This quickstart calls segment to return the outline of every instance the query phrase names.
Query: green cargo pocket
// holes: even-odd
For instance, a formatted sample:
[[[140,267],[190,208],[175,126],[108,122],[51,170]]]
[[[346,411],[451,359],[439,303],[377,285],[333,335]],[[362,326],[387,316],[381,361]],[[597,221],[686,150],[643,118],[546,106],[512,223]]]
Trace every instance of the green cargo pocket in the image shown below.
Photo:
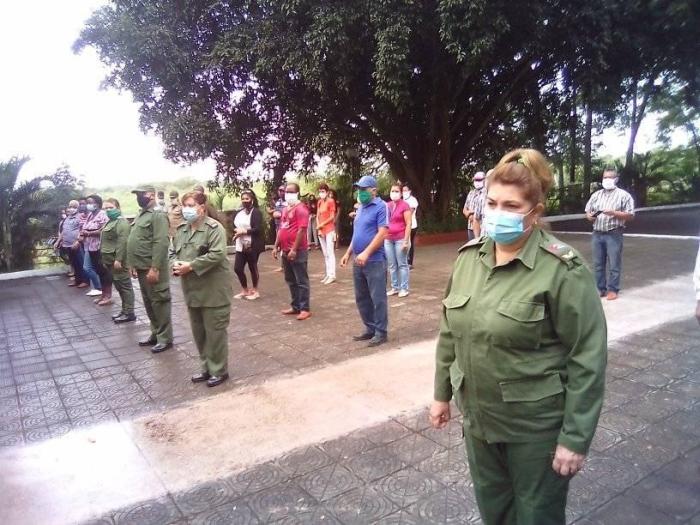
[[[441,301],[444,307],[448,309],[460,308],[464,306],[470,300],[470,296],[458,294],[451,294]]]
[[[504,300],[499,304],[493,317],[492,330],[492,338],[497,345],[516,349],[535,350],[539,348],[541,339],[543,321],[546,317],[545,305],[541,303],[514,301]]]
[[[507,381],[499,382],[503,401],[507,403],[514,402],[537,402],[563,393],[564,389],[559,374],[551,374],[513,381]]]

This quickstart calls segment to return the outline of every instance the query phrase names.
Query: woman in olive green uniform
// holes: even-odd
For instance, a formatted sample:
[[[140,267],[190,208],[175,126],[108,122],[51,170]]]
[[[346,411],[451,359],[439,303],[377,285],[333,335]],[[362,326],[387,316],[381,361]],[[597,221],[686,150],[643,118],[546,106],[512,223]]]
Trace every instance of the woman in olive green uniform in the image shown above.
[[[483,522],[487,525],[535,525],[564,524],[568,481],[581,469],[595,431],[602,404],[607,350],[606,322],[593,277],[577,252],[537,226],[552,179],[547,162],[536,150],[517,150],[504,156],[488,179],[483,226],[486,236],[468,243],[460,251],[447,289],[436,355],[435,391],[429,419],[434,427],[443,428],[450,419],[449,402],[452,397],[463,414],[466,446],[474,487]]]
[[[111,317],[116,324],[135,321],[136,317],[134,313],[134,293],[130,276],[126,262],[127,245],[130,229],[128,221],[121,216],[120,204],[117,199],[111,198],[104,201],[103,208],[109,219],[101,233],[101,262],[104,266],[106,271],[111,273],[113,280],[113,285],[117,290],[121,299],[121,312]]]
[[[218,385],[228,378],[227,366],[228,358],[228,335],[227,330],[230,318],[230,308],[232,291],[230,266],[227,256],[226,231],[221,224],[207,215],[206,194],[191,192],[182,197],[182,214],[186,222],[178,227],[173,243],[173,249],[170,256],[173,275],[182,277],[182,287],[188,310],[194,340],[200,354],[201,372],[191,378],[193,382],[206,382],[211,387]]]

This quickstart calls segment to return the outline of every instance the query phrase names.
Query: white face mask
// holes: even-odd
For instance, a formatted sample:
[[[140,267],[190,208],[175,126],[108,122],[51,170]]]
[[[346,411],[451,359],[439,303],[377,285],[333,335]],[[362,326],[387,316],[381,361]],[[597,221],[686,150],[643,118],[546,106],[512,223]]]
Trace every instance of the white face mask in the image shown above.
[[[285,202],[288,204],[292,205],[297,203],[299,194],[296,192],[285,192]]]
[[[477,189],[482,189],[484,186],[484,181],[482,180],[475,180],[474,183],[474,188]]]
[[[390,194],[390,199],[393,201],[397,201],[401,199],[401,193],[398,191],[391,191]]]
[[[405,200],[411,197],[411,192],[409,191],[403,191],[402,195]]]
[[[321,199],[325,199],[327,197],[327,193],[325,191],[321,191],[320,193],[319,191],[319,198]]]
[[[615,188],[616,186],[616,179],[614,178],[604,178],[602,181],[602,187],[606,190],[611,190]]]

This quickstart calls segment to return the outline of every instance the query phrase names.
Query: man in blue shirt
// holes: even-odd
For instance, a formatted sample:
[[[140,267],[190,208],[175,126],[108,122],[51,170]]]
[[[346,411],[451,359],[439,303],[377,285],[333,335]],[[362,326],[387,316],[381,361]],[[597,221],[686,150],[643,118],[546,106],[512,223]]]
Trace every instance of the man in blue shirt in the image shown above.
[[[386,290],[385,292],[387,264],[384,248],[384,240],[388,232],[388,216],[386,203],[377,196],[377,185],[375,177],[364,175],[354,186],[357,190],[357,199],[359,206],[354,220],[352,241],[347,251],[341,260],[340,266],[345,267],[354,253],[353,278],[356,302],[365,330],[362,334],[352,338],[357,341],[369,340],[368,346],[373,347],[387,342],[388,312]]]

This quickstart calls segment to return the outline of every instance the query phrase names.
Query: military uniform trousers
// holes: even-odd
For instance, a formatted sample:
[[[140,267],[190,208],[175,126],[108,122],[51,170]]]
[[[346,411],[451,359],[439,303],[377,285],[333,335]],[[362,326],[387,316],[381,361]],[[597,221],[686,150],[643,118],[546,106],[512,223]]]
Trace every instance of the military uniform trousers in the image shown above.
[[[531,442],[490,443],[472,436],[465,430],[465,439],[469,465],[474,485],[476,497],[482,520],[485,525],[564,525],[566,502],[570,478],[560,476],[554,472],[552,465],[557,437]]]
[[[113,280],[113,285],[119,294],[121,301],[121,313],[129,315],[134,313],[134,307],[135,297],[130,275],[126,269],[116,270],[112,267],[108,269],[111,272]]]
[[[156,338],[158,343],[167,344],[173,342],[173,333],[171,315],[171,296],[169,286],[169,276],[167,268],[160,270],[159,277],[159,281],[155,284],[148,283],[147,278],[148,270],[144,269],[137,270],[139,284],[145,309],[150,321],[151,335]]]
[[[229,352],[228,341],[228,329],[231,308],[230,304],[216,307],[188,307],[190,322],[194,340],[200,355],[201,370],[213,376],[220,376],[227,372],[228,356]]]

